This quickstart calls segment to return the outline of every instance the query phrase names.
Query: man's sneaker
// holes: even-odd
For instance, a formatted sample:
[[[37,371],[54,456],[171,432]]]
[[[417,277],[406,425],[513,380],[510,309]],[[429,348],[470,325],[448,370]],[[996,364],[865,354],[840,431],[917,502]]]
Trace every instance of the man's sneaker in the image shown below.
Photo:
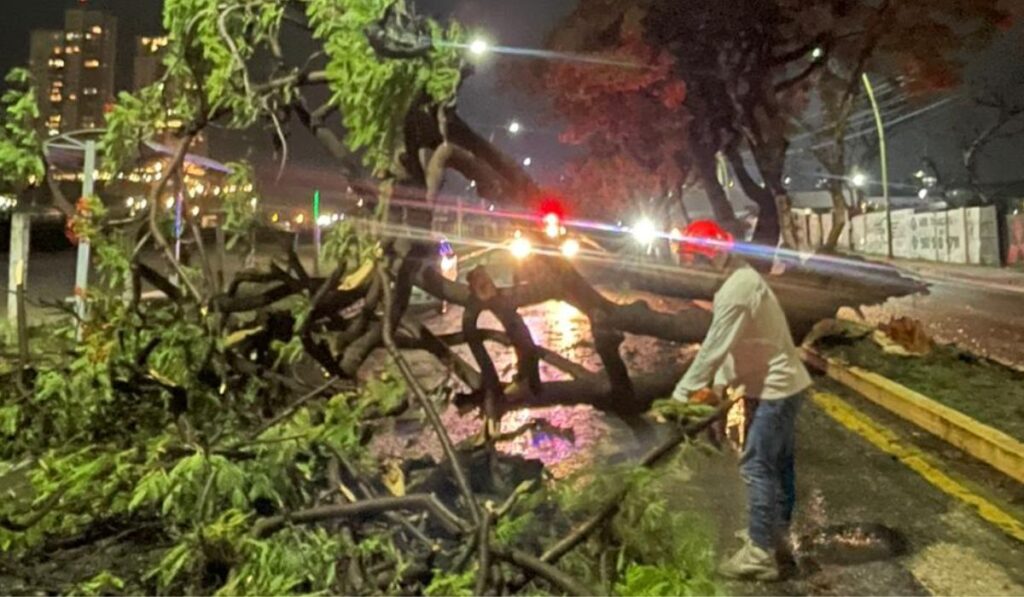
[[[796,573],[798,567],[792,542],[788,535],[784,535],[779,541],[778,545],[774,551],[774,556],[780,572],[780,576],[790,576]],[[745,543],[750,542],[750,537],[748,529],[742,529],[734,532],[734,537]]]
[[[775,581],[779,579],[779,568],[774,555],[761,548],[748,539],[739,551],[719,566],[718,571],[721,576],[731,579],[744,580]]]

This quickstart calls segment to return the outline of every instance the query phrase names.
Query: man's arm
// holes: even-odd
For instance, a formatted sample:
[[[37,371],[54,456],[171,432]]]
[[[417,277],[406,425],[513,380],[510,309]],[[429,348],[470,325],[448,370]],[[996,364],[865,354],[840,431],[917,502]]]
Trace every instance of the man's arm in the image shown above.
[[[715,310],[709,331],[694,361],[684,376],[677,385],[672,398],[682,401],[687,401],[691,393],[707,388],[712,382],[716,373],[728,356],[749,316],[749,311],[745,305],[729,303]]]

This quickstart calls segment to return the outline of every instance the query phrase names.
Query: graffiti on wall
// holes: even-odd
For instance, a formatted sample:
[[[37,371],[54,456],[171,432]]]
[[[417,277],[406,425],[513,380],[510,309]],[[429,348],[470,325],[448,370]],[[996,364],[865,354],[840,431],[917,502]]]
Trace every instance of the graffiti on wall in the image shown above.
[[[1024,214],[1018,214],[1007,217],[1008,242],[1007,261],[1007,265],[1020,267],[1024,267]]]

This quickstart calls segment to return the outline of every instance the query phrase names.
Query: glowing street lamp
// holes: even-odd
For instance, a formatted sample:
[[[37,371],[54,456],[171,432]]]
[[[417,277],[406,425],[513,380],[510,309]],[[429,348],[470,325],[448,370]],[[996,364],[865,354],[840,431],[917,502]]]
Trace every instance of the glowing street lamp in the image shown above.
[[[528,157],[526,157],[522,162],[525,167],[527,167],[531,166],[532,162],[532,158]]]
[[[481,57],[489,52],[491,48],[490,44],[482,38],[474,38],[469,45],[469,50],[472,55],[479,57]]]
[[[518,121],[513,120],[508,126],[508,132],[513,135],[517,134],[523,129]]]
[[[860,188],[864,187],[867,182],[867,177],[862,173],[857,172],[851,177],[851,182],[855,187]]]

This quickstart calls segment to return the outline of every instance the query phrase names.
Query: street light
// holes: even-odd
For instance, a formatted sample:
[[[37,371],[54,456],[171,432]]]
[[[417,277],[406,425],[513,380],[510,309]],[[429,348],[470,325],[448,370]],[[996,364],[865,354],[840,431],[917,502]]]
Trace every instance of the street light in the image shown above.
[[[482,38],[476,38],[469,44],[469,52],[475,56],[481,57],[490,51],[490,44]]]
[[[523,164],[526,168],[527,167],[531,166],[533,160],[529,157],[527,157],[523,160]]]
[[[887,254],[890,259],[894,257],[893,245],[892,222],[888,178],[888,166],[885,130],[878,102],[874,90],[867,73],[862,73],[862,80],[874,113],[879,140],[879,150],[881,165],[883,200],[886,216],[886,226]]]
[[[857,172],[853,175],[851,179],[852,184],[856,187],[860,188],[864,187],[867,181],[867,177],[862,173]]]
[[[508,126],[508,130],[510,134],[515,135],[520,132],[522,127],[518,121],[513,120]]]

